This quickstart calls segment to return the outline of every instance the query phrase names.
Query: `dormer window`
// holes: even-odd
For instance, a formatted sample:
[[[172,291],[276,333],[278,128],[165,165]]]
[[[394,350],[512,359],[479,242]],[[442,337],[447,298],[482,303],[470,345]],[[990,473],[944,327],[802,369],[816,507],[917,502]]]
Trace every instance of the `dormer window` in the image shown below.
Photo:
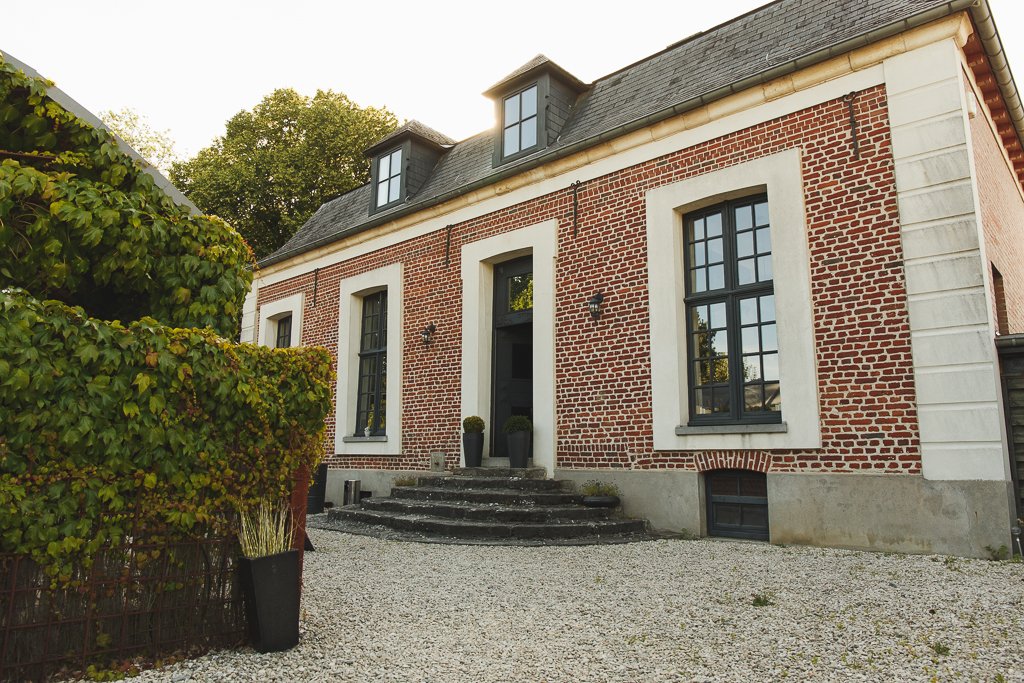
[[[517,93],[504,99],[503,157],[509,157],[537,146],[538,142],[538,88],[535,84]]]
[[[380,208],[397,201],[401,198],[402,153],[402,149],[398,148],[392,152],[381,156],[378,161],[377,177],[376,207]]]

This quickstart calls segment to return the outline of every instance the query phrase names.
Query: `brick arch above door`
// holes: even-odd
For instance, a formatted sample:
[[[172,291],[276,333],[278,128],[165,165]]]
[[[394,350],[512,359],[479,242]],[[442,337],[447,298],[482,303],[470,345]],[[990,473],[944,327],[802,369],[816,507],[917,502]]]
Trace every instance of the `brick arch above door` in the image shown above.
[[[719,452],[703,452],[695,454],[695,463],[699,472],[723,469],[734,469],[749,470],[766,473],[770,470],[772,459],[771,454],[764,452],[757,453],[723,451]]]

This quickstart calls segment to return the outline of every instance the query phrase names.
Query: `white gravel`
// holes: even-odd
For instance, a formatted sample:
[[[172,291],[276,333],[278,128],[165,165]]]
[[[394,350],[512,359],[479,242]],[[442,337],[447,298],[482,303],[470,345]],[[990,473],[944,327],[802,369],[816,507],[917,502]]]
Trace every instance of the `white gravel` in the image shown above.
[[[309,533],[318,550],[306,555],[301,644],[291,652],[261,655],[248,650],[220,652],[140,675],[139,681],[378,681],[447,683],[601,681],[1024,681],[1024,564],[925,556],[909,556],[725,541],[655,541],[623,545],[576,547],[503,547],[438,545],[387,541],[313,529]],[[770,604],[755,607],[755,596]]]

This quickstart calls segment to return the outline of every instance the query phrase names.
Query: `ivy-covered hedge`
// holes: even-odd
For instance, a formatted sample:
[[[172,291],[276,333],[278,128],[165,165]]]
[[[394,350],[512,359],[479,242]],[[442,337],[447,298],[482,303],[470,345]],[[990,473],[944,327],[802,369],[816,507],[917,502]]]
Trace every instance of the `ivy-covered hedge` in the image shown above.
[[[295,472],[318,461],[330,398],[331,362],[327,351],[307,348],[278,350],[235,343],[244,298],[251,282],[252,252],[237,233],[217,218],[195,215],[166,196],[137,161],[123,153],[112,136],[67,111],[47,95],[51,84],[15,70],[0,57],[0,553],[28,554],[63,582],[80,575],[96,552],[143,539],[147,542],[232,533],[236,509],[261,497],[285,497],[295,485]]]
[[[317,348],[276,349],[231,343],[206,330],[166,328],[147,318],[126,326],[87,318],[82,310],[53,301],[39,302],[21,291],[0,292],[0,477],[0,537],[5,550],[29,554],[61,575],[70,575],[71,567],[106,544],[143,530],[174,534],[202,529],[230,533],[235,508],[265,496],[287,497],[297,468],[318,460],[326,414],[330,406],[330,355]]]
[[[237,335],[242,303],[251,283],[252,252],[237,232],[215,217],[195,215],[166,196],[137,162],[121,151],[113,137],[60,107],[46,95],[51,83],[28,77],[0,57],[0,286],[22,287],[39,299],[55,299],[84,307],[93,318],[135,320],[148,315],[168,325],[183,327],[210,327],[228,338]]]

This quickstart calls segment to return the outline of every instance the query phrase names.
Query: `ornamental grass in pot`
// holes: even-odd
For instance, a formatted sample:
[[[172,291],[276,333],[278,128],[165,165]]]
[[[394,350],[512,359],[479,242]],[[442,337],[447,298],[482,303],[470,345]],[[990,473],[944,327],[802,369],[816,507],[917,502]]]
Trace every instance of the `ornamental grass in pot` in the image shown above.
[[[297,645],[299,637],[298,625],[300,600],[299,561],[298,551],[292,548],[292,532],[288,502],[263,499],[257,506],[240,510],[240,524],[239,539],[244,557],[239,561],[240,579],[245,605],[250,642],[253,648],[260,652],[273,652],[287,650]]]
[[[480,467],[482,464],[482,456],[484,437],[485,422],[480,416],[468,416],[463,421],[463,426],[464,432],[462,436],[465,462],[465,467]]]
[[[530,448],[532,433],[532,423],[528,417],[520,415],[512,415],[506,420],[503,430],[506,434],[510,468],[519,469],[526,468],[530,454]]]

